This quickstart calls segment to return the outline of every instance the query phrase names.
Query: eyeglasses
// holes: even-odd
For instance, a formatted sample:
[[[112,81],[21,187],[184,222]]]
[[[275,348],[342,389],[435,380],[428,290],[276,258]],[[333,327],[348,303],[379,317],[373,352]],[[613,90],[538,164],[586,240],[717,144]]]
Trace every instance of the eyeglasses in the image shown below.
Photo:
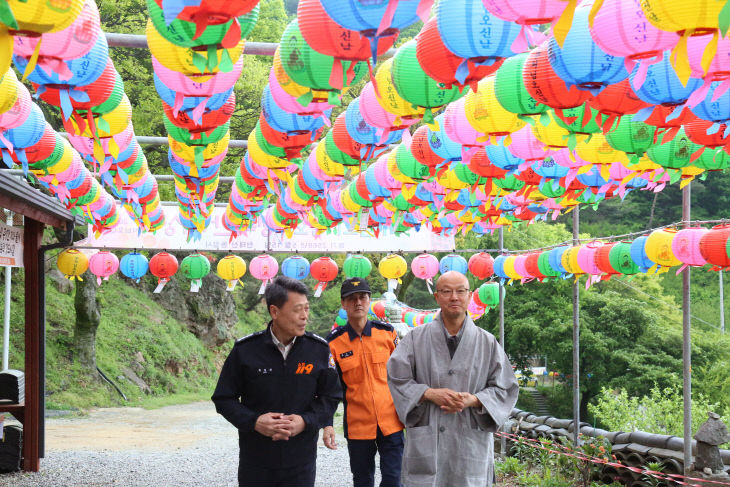
[[[459,297],[463,297],[467,295],[470,291],[467,289],[459,289],[455,290],[449,289],[440,289],[442,290],[437,289],[436,292],[444,296],[449,297],[455,294]]]

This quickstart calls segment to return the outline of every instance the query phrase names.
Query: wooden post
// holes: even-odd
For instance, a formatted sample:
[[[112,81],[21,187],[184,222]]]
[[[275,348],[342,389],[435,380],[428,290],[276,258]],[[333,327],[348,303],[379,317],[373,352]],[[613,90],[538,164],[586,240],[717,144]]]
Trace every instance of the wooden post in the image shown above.
[[[41,343],[40,328],[41,310],[40,295],[38,287],[38,277],[40,272],[38,254],[40,248],[44,224],[26,217],[25,221],[24,238],[25,299],[25,405],[23,431],[23,470],[35,472],[39,471],[39,416],[40,394],[40,349]]]

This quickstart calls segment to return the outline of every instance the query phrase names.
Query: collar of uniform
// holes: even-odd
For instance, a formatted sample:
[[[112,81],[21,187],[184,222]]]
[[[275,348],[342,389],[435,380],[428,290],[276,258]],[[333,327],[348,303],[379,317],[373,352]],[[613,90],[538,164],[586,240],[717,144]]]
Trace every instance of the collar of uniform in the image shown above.
[[[268,333],[267,334],[269,340],[275,347],[279,348],[279,346],[284,347],[289,346],[285,345],[276,338],[273,332],[273,323],[274,322],[270,321],[267,326]],[[296,341],[296,335],[292,341],[292,342],[288,345],[293,346]]]
[[[346,324],[348,334],[351,341],[355,340],[359,336],[348,322],[347,326]],[[368,320],[365,325],[362,332],[362,336],[371,336],[371,322]]]

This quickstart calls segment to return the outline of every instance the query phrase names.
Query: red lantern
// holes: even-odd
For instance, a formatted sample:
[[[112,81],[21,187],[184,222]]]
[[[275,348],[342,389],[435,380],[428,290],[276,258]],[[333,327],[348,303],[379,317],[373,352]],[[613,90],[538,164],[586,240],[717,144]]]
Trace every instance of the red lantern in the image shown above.
[[[523,68],[523,79],[528,93],[539,102],[556,109],[573,108],[579,106],[592,97],[591,93],[580,89],[574,85],[568,90],[565,83],[555,72],[549,62],[547,43],[543,43],[532,51],[528,56]]]
[[[637,97],[631,86],[628,78],[616,84],[609,85],[587,103],[587,109],[593,109],[598,111],[597,120],[598,124],[602,127],[604,133],[610,130],[621,115],[635,113],[644,108],[651,106]]]
[[[611,250],[617,243],[611,243],[606,245],[602,245],[598,247],[594,254],[594,262],[597,268],[604,274],[603,279],[607,279],[614,275],[618,275],[619,273],[611,264],[609,255]]]
[[[730,259],[727,249],[727,243],[730,236],[730,224],[717,225],[701,237],[699,245],[701,255],[707,262],[713,266],[710,270],[727,270],[730,266]]]
[[[74,110],[88,110],[101,104],[108,100],[114,89],[118,75],[111,59],[109,59],[105,68],[101,75],[93,82],[87,85],[80,87],[72,87],[64,85],[44,85],[42,92],[39,96],[42,100],[56,107],[63,107],[61,100],[62,96],[69,96],[69,100]],[[72,89],[78,91],[82,91],[88,95],[89,101],[78,101],[74,95],[67,92]],[[39,92],[40,85],[32,83],[34,89]],[[67,91],[65,95],[61,95],[63,91]]]
[[[433,152],[428,142],[428,125],[423,125],[417,129],[413,135],[410,149],[412,154],[418,162],[429,167],[433,167],[443,163],[445,159]]]
[[[318,258],[311,262],[310,267],[310,275],[319,282],[316,284],[314,297],[319,297],[326,287],[327,283],[333,280],[337,277],[339,269],[337,263],[329,257],[324,256]]]
[[[730,142],[730,136],[726,137],[724,136],[725,132],[728,128],[728,125],[724,124],[720,124],[719,129],[715,132],[708,135],[707,130],[715,123],[697,118],[684,126],[685,133],[690,140],[695,143],[712,148],[727,146]]]
[[[352,158],[359,161],[364,162],[378,156],[383,151],[387,149],[387,146],[382,146],[374,149],[356,141],[350,136],[347,130],[345,118],[345,114],[343,111],[337,118],[332,128],[332,134],[333,140],[337,148]]]
[[[386,319],[385,308],[384,302],[382,301],[377,301],[372,303],[371,308],[372,312],[376,315],[375,316],[382,320]]]
[[[680,127],[689,123],[698,118],[686,107],[682,108],[680,114],[671,120],[667,120],[677,108],[676,106],[671,106],[657,105],[649,116],[643,122],[661,129],[659,134],[663,134],[662,139],[662,143],[668,142],[676,135]]]
[[[540,252],[536,252],[528,255],[525,261],[525,268],[530,275],[541,281],[546,277],[539,269],[539,262]]]
[[[343,60],[358,61],[368,60],[375,54],[371,50],[370,40],[357,31],[344,28],[331,19],[322,6],[319,0],[300,0],[298,4],[297,15],[300,31],[307,44],[317,52]],[[382,55],[392,47],[398,35],[398,29],[388,29],[377,38],[377,55]]]
[[[156,254],[149,260],[149,269],[151,274],[158,278],[158,285],[154,291],[155,293],[159,293],[170,280],[170,278],[178,271],[178,262],[175,256],[163,251]]]
[[[452,53],[444,44],[438,30],[437,17],[432,17],[422,28],[417,37],[417,46],[416,50],[418,63],[427,75],[437,81],[446,85],[444,89],[451,89],[452,85],[456,85],[461,89],[468,85],[472,90],[477,91],[477,85],[480,80],[497,70],[503,64],[501,60],[489,66],[478,66],[471,60],[467,60]],[[459,81],[456,76],[458,68],[465,62],[468,69],[463,80]]]
[[[229,121],[235,109],[235,92],[232,92],[230,96],[223,106],[217,110],[204,112],[200,123],[195,122],[185,111],[180,110],[175,117],[172,108],[163,101],[162,104],[164,112],[167,117],[175,126],[189,130],[192,133],[198,133],[211,131]]]
[[[468,261],[468,269],[477,279],[484,280],[493,275],[493,271],[494,259],[488,253],[480,252],[480,253],[472,255]]]

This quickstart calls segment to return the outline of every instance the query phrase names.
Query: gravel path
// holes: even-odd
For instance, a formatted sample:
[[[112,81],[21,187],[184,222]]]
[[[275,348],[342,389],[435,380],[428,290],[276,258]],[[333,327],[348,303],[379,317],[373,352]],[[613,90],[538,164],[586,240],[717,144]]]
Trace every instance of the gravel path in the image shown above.
[[[216,413],[211,402],[201,402],[185,405],[171,406],[150,411],[137,408],[121,408],[101,409],[79,418],[47,418],[46,457],[41,460],[40,473],[0,474],[0,486],[25,487],[52,487],[153,486],[157,487],[178,486],[236,486],[238,450],[236,430]],[[346,441],[338,434],[339,449],[333,451],[326,448],[319,440],[316,487],[344,486],[352,485]],[[342,416],[335,416],[335,427],[340,420]],[[376,486],[379,481],[379,472],[376,471]]]

